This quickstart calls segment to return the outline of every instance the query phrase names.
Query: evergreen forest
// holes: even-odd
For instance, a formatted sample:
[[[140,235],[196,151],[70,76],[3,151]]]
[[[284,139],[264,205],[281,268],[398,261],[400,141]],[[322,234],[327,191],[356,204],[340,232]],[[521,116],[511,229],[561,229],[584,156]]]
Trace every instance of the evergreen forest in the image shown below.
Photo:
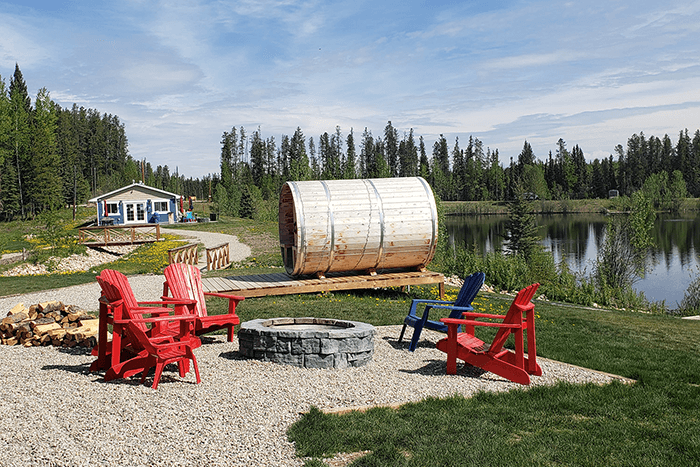
[[[537,158],[527,140],[519,154],[510,156],[510,163],[503,166],[498,149],[488,148],[477,138],[449,141],[441,134],[430,148],[412,129],[402,134],[388,121],[382,132],[376,136],[366,127],[359,136],[352,129],[346,134],[338,127],[317,137],[306,137],[300,127],[290,136],[282,134],[279,144],[273,136],[264,138],[259,128],[249,134],[244,127],[233,127],[222,134],[220,173],[194,179],[172,171],[167,165],[154,167],[145,160],[134,160],[129,153],[125,127],[118,116],[82,107],[62,108],[51,100],[48,89],[41,87],[32,103],[20,69],[18,64],[8,84],[0,77],[0,220],[32,217],[43,211],[83,203],[90,198],[138,180],[157,188],[201,199],[211,197],[221,213],[246,217],[252,215],[259,200],[276,200],[282,185],[289,180],[340,179],[421,176],[431,184],[436,195],[444,201],[497,201],[514,199],[516,193],[524,192],[541,199],[607,198],[611,189],[630,196],[651,177],[660,191],[672,192],[675,197],[700,197],[700,130],[681,130],[674,142],[669,135],[648,137],[642,132],[630,136],[625,146],[618,144],[608,158],[587,161],[583,149],[576,145],[571,148],[561,138],[544,158]]]

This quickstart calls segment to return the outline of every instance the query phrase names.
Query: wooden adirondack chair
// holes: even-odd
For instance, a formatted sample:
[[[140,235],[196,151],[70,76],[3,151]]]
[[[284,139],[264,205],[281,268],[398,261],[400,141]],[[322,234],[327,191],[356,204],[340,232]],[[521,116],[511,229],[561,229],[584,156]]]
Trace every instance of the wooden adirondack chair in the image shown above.
[[[425,328],[441,332],[447,333],[448,329],[447,325],[437,320],[429,320],[429,313],[431,309],[445,310],[450,310],[449,318],[459,318],[463,312],[473,311],[471,304],[481,287],[485,279],[485,274],[482,272],[478,272],[466,277],[458,295],[457,299],[453,302],[434,300],[413,299],[408,314],[405,319],[398,341],[400,344],[407,326],[410,326],[414,328],[409,350],[414,351],[417,345],[422,329]],[[417,309],[419,304],[426,304],[425,308],[421,317],[417,317]]]
[[[197,385],[201,382],[198,366],[193,350],[195,343],[198,339],[190,335],[190,328],[194,323],[194,315],[179,315],[163,317],[119,320],[115,320],[115,323],[126,325],[126,332],[144,349],[140,354],[143,360],[139,363],[143,366],[141,382],[143,384],[150,369],[154,366],[156,367],[152,388],[157,389],[165,365],[172,363],[178,363],[180,377],[184,377],[188,370],[188,364],[191,359],[194,368]],[[179,336],[166,339],[149,337],[143,327],[148,323],[159,323],[165,320],[178,321],[182,329]]]
[[[448,326],[448,336],[437,343],[437,348],[447,353],[447,374],[456,374],[456,359],[458,358],[473,366],[495,373],[511,381],[526,385],[530,384],[530,375],[541,376],[542,370],[536,361],[536,348],[534,314],[534,305],[531,301],[540,284],[533,284],[519,292],[513,301],[506,316],[481,313],[467,312],[463,313],[464,319],[444,318],[440,320]],[[475,336],[475,326],[497,327],[498,330],[491,344],[487,344]],[[515,352],[502,348],[511,333],[515,338]],[[524,352],[524,334],[527,330],[527,357]],[[477,318],[484,318],[501,321],[491,322],[478,321]],[[459,333],[457,328],[461,325],[465,325],[465,332]]]
[[[137,325],[150,341],[156,343],[179,341],[186,341],[190,348],[200,347],[201,343],[191,332],[189,328],[194,326],[192,314],[180,309],[194,306],[194,302],[190,300],[171,301],[137,302],[125,275],[113,270],[105,270],[96,278],[104,294],[100,300],[99,344],[91,352],[98,357],[90,367],[90,371],[106,370],[105,377],[106,381],[118,378],[125,378],[145,370],[150,360],[148,352],[135,336],[126,332],[126,323],[130,320],[139,320]],[[180,372],[183,376],[189,369],[189,360],[181,362]],[[113,337],[111,342],[107,342],[108,324],[113,326]],[[169,316],[174,311],[183,316]],[[174,304],[175,310],[165,307]],[[158,305],[153,307],[143,305]],[[143,317],[150,314],[150,318]]]
[[[221,329],[228,329],[228,342],[234,342],[234,326],[240,323],[240,319],[236,313],[236,305],[245,299],[244,297],[219,293],[203,292],[200,270],[194,266],[182,263],[174,263],[165,268],[164,273],[166,280],[164,284],[163,299],[168,300],[169,291],[175,299],[188,299],[196,301],[194,309],[195,319],[195,335],[201,335]],[[217,315],[208,315],[205,300],[207,296],[221,297],[229,300],[228,313]]]

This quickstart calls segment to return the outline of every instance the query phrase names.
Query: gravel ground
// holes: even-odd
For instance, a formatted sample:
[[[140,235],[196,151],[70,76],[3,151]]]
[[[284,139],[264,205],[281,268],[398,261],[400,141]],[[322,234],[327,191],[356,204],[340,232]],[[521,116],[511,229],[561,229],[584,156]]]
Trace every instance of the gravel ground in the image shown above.
[[[327,410],[418,401],[428,396],[471,395],[480,390],[501,391],[522,387],[489,373],[480,374],[458,365],[458,375],[445,376],[445,355],[431,345],[443,335],[425,330],[417,352],[408,352],[408,342],[397,343],[400,326],[376,327],[374,361],[361,368],[314,370],[244,359],[238,353],[238,342],[227,343],[223,336],[205,337],[203,346],[195,351],[203,383],[195,385],[193,371],[183,380],[173,371],[166,371],[156,391],[151,390],[152,376],[141,386],[138,377],[105,383],[101,374],[88,373],[89,364],[94,359],[86,350],[47,347],[31,348],[0,346],[0,374],[4,395],[0,400],[0,445],[4,446],[2,464],[8,466],[183,465],[242,466],[300,466],[304,460],[295,457],[293,445],[286,440],[287,428],[313,405]],[[549,385],[560,381],[608,383],[612,376],[542,359],[543,377],[533,377],[533,385]]]

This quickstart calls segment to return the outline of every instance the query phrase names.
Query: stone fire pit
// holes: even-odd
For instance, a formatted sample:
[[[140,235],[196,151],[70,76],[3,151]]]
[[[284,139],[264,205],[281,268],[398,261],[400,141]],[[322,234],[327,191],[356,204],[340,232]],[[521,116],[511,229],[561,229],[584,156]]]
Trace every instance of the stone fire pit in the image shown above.
[[[246,357],[307,368],[342,368],[363,366],[371,360],[374,349],[373,340],[375,332],[374,327],[368,324],[359,322],[333,319],[304,317],[306,318],[286,318],[258,319],[242,323],[238,334],[239,342],[239,352]]]

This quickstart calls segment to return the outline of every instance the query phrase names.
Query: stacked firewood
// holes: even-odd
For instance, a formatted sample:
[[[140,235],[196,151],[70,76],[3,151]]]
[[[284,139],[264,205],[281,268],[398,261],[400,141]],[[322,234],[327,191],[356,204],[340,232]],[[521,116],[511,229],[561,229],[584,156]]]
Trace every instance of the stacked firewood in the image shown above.
[[[59,301],[52,301],[32,305],[28,308],[22,303],[17,304],[0,323],[0,340],[4,345],[45,346],[50,345],[68,347],[82,346],[91,347],[97,344],[98,325],[99,320],[76,306],[67,306]]]

